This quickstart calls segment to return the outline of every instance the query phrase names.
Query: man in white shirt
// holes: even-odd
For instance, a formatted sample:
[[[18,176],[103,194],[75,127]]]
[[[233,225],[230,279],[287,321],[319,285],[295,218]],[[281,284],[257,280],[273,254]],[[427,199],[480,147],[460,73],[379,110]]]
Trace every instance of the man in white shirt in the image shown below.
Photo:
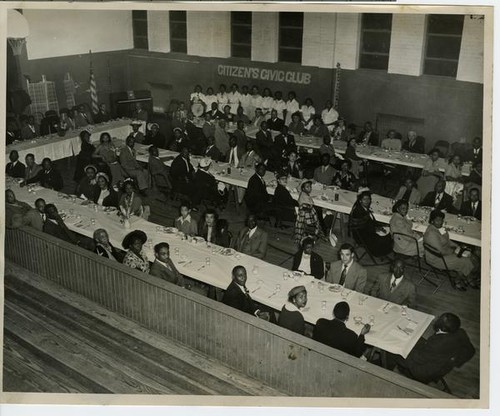
[[[322,119],[324,124],[328,129],[330,132],[334,129],[334,125],[336,121],[337,121],[339,117],[339,113],[333,108],[332,103],[329,99],[326,103],[326,108],[322,111],[321,116]]]
[[[414,307],[416,304],[416,289],[414,284],[409,279],[405,277],[405,265],[402,259],[395,259],[391,267],[392,273],[382,273],[367,291],[370,295],[393,303],[410,307]]]
[[[331,264],[330,268],[327,273],[325,279],[327,282],[340,285],[347,289],[354,290],[361,293],[364,293],[367,277],[366,269],[364,268],[358,263],[354,261],[354,248],[350,243],[345,243],[341,245],[339,250],[340,260]]]

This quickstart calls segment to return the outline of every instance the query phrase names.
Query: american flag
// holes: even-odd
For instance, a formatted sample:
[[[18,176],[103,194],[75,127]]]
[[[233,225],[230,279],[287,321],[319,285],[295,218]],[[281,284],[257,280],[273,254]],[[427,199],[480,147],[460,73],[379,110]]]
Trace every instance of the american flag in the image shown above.
[[[98,103],[97,88],[95,79],[94,74],[92,68],[90,70],[90,87],[91,105],[93,113],[97,114],[99,110]]]

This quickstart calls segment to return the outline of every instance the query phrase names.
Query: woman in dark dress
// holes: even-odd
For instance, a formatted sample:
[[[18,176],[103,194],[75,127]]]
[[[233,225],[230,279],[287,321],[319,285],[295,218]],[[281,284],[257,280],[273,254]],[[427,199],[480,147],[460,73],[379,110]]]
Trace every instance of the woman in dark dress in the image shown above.
[[[92,163],[93,159],[93,155],[95,151],[95,146],[90,143],[91,134],[88,130],[84,130],[80,132],[81,145],[81,149],[79,153],[76,158],[76,164],[74,176],[74,180],[78,183],[85,173],[84,168]]]
[[[98,188],[94,195],[93,201],[97,204],[101,206],[108,207],[112,207],[119,208],[119,195],[110,184],[110,180],[108,175],[102,172],[96,174],[97,186]]]
[[[364,244],[375,257],[380,257],[388,255],[392,250],[392,239],[390,234],[383,235],[385,230],[376,222],[371,207],[372,198],[370,191],[364,191],[359,194],[350,214],[350,226],[354,237],[357,243]]]
[[[302,335],[305,335],[305,322],[302,313],[299,311],[307,305],[307,289],[303,286],[298,286],[293,288],[292,288],[288,294],[288,301],[282,308],[278,321],[278,325],[285,328]]]
[[[75,192],[78,197],[82,197],[88,200],[94,201],[95,196],[98,192],[97,179],[96,181],[97,168],[93,165],[89,165],[84,168],[85,176],[81,178]]]

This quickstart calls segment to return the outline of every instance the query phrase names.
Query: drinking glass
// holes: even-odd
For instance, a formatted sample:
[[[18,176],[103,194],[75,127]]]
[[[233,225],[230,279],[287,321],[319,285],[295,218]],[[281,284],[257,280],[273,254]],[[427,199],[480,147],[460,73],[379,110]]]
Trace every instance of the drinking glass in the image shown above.
[[[206,266],[210,266],[210,257],[206,257],[205,262]]]
[[[176,256],[179,256],[179,248],[177,247],[175,247],[174,252]]]
[[[92,218],[91,217],[90,222],[92,226],[95,226],[96,222],[95,218]]]
[[[341,297],[345,300],[347,299],[348,295],[348,294],[347,290],[343,289],[345,290],[342,290],[341,295]]]
[[[162,226],[156,226],[156,232],[158,233],[162,232]]]
[[[281,287],[281,285],[280,284],[276,284],[275,291],[278,292],[280,291]]]
[[[407,316],[407,307],[406,305],[402,305],[401,314],[403,316]]]
[[[288,276],[288,272],[284,271],[286,272],[283,272],[283,280],[286,280],[284,281],[288,280],[289,274]]]
[[[326,309],[327,302],[326,301],[322,301],[321,304],[321,308],[324,312]]]
[[[365,305],[364,304],[365,299],[364,295],[360,294],[359,296],[358,303],[361,306]]]
[[[369,325],[373,327],[375,323],[375,317],[374,315],[370,315],[369,318]]]

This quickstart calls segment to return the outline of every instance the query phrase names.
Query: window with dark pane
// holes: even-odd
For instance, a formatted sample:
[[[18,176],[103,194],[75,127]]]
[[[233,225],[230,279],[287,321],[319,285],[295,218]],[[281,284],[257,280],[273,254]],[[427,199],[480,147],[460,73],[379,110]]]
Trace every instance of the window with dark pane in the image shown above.
[[[148,30],[147,11],[141,10],[132,10],[133,30],[133,34],[134,48],[139,49],[148,49]]]
[[[387,70],[388,68],[392,23],[392,14],[362,14],[360,62],[360,68]]]
[[[170,48],[172,52],[187,53],[187,22],[186,11],[170,11],[169,14],[170,36]]]
[[[304,16],[303,13],[295,12],[281,12],[279,15],[279,53],[278,60],[281,62],[288,62],[301,63],[302,59],[303,25]]]
[[[231,12],[231,57],[251,58],[251,49],[252,27],[252,12]]]
[[[464,19],[464,15],[428,15],[426,46],[424,65],[424,74],[456,77],[462,37]]]

